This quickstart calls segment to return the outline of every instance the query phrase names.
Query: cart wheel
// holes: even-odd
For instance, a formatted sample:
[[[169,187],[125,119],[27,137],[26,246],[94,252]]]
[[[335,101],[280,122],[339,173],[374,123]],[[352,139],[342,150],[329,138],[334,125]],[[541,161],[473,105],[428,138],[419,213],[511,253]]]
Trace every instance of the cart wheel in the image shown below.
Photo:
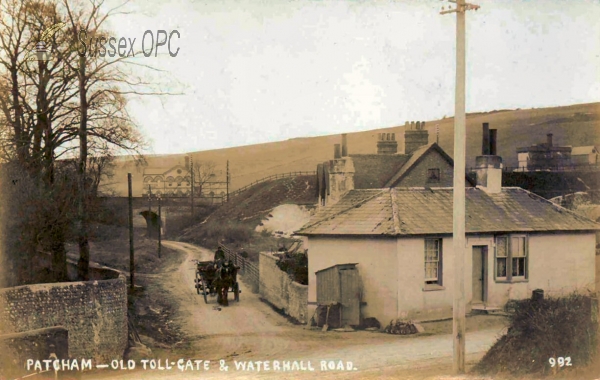
[[[200,294],[200,290],[201,282],[200,277],[198,272],[196,272],[195,283],[195,287],[197,291],[197,294]]]
[[[235,301],[239,302],[239,292],[240,294],[239,288],[239,284],[240,283],[236,282],[233,287],[235,289],[233,289],[235,297]]]
[[[203,278],[202,277],[203,289],[203,295],[205,303],[208,303],[207,296],[208,291],[209,293],[209,288],[207,283],[205,279]]]

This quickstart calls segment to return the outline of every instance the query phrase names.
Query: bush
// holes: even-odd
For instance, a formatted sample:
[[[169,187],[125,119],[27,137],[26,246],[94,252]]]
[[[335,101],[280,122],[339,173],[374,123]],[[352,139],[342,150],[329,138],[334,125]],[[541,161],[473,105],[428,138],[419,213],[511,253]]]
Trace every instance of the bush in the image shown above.
[[[517,301],[509,301],[505,308],[509,316],[510,326],[506,335],[500,338],[475,367],[475,371],[484,374],[490,374],[507,372],[516,375],[528,374],[545,375],[554,370],[549,363],[549,358],[570,357],[572,363],[576,363],[580,367],[590,363],[595,353],[596,342],[597,314],[594,298],[574,293],[565,297],[543,299],[536,301],[530,299]],[[571,367],[563,367],[559,370],[567,370]]]
[[[279,268],[283,271],[287,273],[294,281],[304,285],[308,285],[308,257],[306,253],[298,253],[292,254],[284,253],[276,263]]]

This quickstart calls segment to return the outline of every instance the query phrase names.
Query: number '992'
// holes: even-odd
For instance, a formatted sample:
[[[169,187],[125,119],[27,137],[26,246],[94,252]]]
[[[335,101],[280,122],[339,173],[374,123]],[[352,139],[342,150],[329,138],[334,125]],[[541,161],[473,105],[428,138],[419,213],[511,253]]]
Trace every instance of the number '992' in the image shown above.
[[[556,367],[556,366],[560,367],[567,366],[572,366],[571,359],[570,357],[560,357],[556,358],[552,357],[548,359],[548,361],[551,367]]]

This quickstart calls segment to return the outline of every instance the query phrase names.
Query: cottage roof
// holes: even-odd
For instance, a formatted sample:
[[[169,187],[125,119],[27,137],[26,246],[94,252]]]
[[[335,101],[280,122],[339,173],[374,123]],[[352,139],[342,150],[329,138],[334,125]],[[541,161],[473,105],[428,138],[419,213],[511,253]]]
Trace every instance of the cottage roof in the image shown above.
[[[594,146],[580,146],[578,147],[574,147],[572,150],[571,154],[572,156],[579,155],[588,155],[594,153],[598,153],[598,148]]]
[[[410,155],[398,154],[357,154],[351,156],[355,169],[354,180],[354,186],[358,189],[363,189],[382,188],[406,163],[411,157]]]
[[[388,188],[384,189],[351,190],[337,203],[320,211],[296,234],[301,235],[333,235],[396,236],[438,234],[451,234],[453,230],[453,188]],[[488,193],[479,188],[466,188],[466,233],[472,233],[600,230],[600,224],[594,222],[521,188],[507,187],[498,193]]]
[[[453,159],[435,142],[420,147],[410,154],[359,154],[349,155],[352,159],[355,171],[354,176],[354,187],[357,189],[379,189],[385,187],[393,187],[409,174],[412,169],[429,153],[435,151],[439,153],[452,167],[453,165]],[[466,181],[474,185],[468,177]]]

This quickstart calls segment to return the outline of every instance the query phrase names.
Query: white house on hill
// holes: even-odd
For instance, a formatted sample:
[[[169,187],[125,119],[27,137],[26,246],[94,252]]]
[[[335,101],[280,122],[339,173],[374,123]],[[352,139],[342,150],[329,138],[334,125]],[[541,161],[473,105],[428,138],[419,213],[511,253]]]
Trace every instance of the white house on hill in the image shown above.
[[[451,316],[453,301],[453,189],[449,187],[390,187],[377,189],[356,189],[348,191],[334,204],[322,208],[297,234],[307,238],[309,282],[308,296],[309,314],[318,305],[316,272],[339,264],[356,263],[363,288],[355,296],[361,298],[361,318],[376,317],[383,325],[395,318],[425,320]],[[466,189],[466,221],[465,294],[468,309],[501,307],[510,299],[528,298],[534,289],[542,289],[551,294],[586,289],[594,290],[595,284],[595,260],[596,232],[600,225],[523,189],[501,187],[502,164],[500,156],[477,156],[477,187]]]

